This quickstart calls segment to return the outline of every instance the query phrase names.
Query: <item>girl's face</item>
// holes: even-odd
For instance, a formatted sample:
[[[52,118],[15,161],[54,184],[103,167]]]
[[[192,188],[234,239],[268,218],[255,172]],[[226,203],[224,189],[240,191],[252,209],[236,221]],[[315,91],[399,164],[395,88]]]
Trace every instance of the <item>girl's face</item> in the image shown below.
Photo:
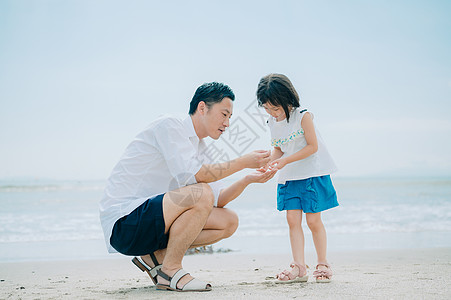
[[[285,113],[282,107],[283,106],[274,106],[268,102],[262,105],[266,112],[276,119],[276,121],[281,121],[285,119],[286,117]]]

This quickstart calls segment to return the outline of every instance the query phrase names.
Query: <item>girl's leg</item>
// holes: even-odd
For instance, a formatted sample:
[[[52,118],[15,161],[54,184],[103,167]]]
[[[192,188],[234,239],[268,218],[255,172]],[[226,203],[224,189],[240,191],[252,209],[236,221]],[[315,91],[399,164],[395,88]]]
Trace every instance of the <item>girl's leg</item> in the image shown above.
[[[301,267],[305,266],[304,257],[304,237],[302,228],[301,224],[302,218],[302,210],[287,210],[287,220],[289,227],[290,239],[292,252],[294,261],[296,264],[291,265],[292,267],[291,271],[286,270],[281,273],[277,275],[278,280],[281,281],[294,280],[298,277],[303,277],[305,274],[305,269]]]
[[[327,240],[326,231],[321,219],[321,212],[317,213],[306,213],[306,218],[308,226],[311,230],[313,239],[317,254],[318,263],[327,263],[326,257],[327,247]]]
[[[304,252],[304,236],[302,226],[302,210],[287,210],[287,220],[289,227],[290,240],[292,252],[293,257],[294,261],[302,265],[305,265]]]
[[[317,254],[318,264],[322,264],[316,267],[320,270],[325,270],[329,269],[323,264],[327,264],[326,254],[327,250],[327,240],[326,231],[321,219],[321,212],[317,213],[306,213],[306,217],[307,223],[312,233],[312,235]],[[319,276],[316,280],[328,280],[331,278],[326,276]]]

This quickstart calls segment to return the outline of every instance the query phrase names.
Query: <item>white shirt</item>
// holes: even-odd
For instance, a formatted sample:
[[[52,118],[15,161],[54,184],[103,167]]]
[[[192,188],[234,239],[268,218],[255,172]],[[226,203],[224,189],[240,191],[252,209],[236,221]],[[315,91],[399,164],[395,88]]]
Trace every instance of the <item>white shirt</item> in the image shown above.
[[[129,214],[148,199],[154,196],[185,186],[197,183],[194,175],[199,171],[203,164],[212,163],[205,154],[206,146],[204,141],[198,139],[190,116],[184,120],[169,116],[163,116],[153,122],[143,131],[137,135],[133,141],[129,144],[120,160],[113,169],[106,186],[103,197],[99,204],[100,218],[107,246],[109,252],[116,252],[109,243],[113,227],[116,221],[122,217]],[[217,204],[219,193],[222,187],[221,180],[210,184],[215,196],[215,207]]]
[[[288,180],[298,180],[332,174],[337,168],[324,143],[319,132],[315,127],[315,131],[318,143],[318,151],[304,159],[287,164],[282,170],[278,171],[278,183],[284,184]],[[277,122],[273,116],[268,119],[268,123],[271,133],[271,145],[275,147],[280,147],[281,151],[284,153],[282,157],[287,157],[297,152],[306,146],[307,144],[301,124],[302,119],[306,112],[299,108],[295,108],[290,114],[289,122],[285,119],[281,121]],[[313,120],[313,113],[311,115]]]

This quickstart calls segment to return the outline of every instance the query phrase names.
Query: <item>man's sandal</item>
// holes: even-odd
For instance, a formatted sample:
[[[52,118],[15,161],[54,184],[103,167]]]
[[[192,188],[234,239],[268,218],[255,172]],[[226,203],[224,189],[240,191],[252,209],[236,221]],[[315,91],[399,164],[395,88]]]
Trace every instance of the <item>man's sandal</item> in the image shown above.
[[[171,277],[165,273],[160,269],[157,272],[159,277],[160,276],[168,281],[169,281],[169,285],[165,284],[157,283],[155,288],[158,290],[167,290],[181,292],[196,292],[211,291],[211,284],[203,282],[203,281],[193,278],[181,288],[177,288],[177,284],[181,278],[189,273],[182,269],[180,269]]]
[[[303,282],[307,282],[308,280],[307,270],[308,266],[307,267],[299,264],[300,263],[294,262],[290,265],[291,268],[298,267],[299,271],[298,275],[293,275],[290,271],[286,270],[277,275],[276,276],[276,283],[286,283]],[[302,276],[300,275],[303,274]]]
[[[161,269],[162,265],[158,262],[154,254],[152,253],[151,252],[150,256],[155,267],[151,267],[144,262],[140,257],[133,257],[132,261],[141,271],[146,272],[147,272],[151,279],[156,286],[157,282],[157,271]]]
[[[329,264],[325,263],[320,263],[316,266],[316,270],[313,272],[313,276],[316,278],[316,282],[319,283],[327,283],[331,282],[331,278],[333,274]],[[324,266],[327,268],[326,270],[320,269],[317,268],[320,266]]]

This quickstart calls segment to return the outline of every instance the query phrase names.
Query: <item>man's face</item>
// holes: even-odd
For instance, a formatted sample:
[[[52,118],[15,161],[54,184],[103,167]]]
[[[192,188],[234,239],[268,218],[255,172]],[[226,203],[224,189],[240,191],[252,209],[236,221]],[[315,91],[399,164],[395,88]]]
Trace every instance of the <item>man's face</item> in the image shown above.
[[[206,108],[206,112],[204,120],[204,123],[207,135],[216,140],[217,140],[229,125],[229,120],[232,114],[233,110],[233,102],[230,98],[226,97],[220,102],[213,104],[210,108]]]

